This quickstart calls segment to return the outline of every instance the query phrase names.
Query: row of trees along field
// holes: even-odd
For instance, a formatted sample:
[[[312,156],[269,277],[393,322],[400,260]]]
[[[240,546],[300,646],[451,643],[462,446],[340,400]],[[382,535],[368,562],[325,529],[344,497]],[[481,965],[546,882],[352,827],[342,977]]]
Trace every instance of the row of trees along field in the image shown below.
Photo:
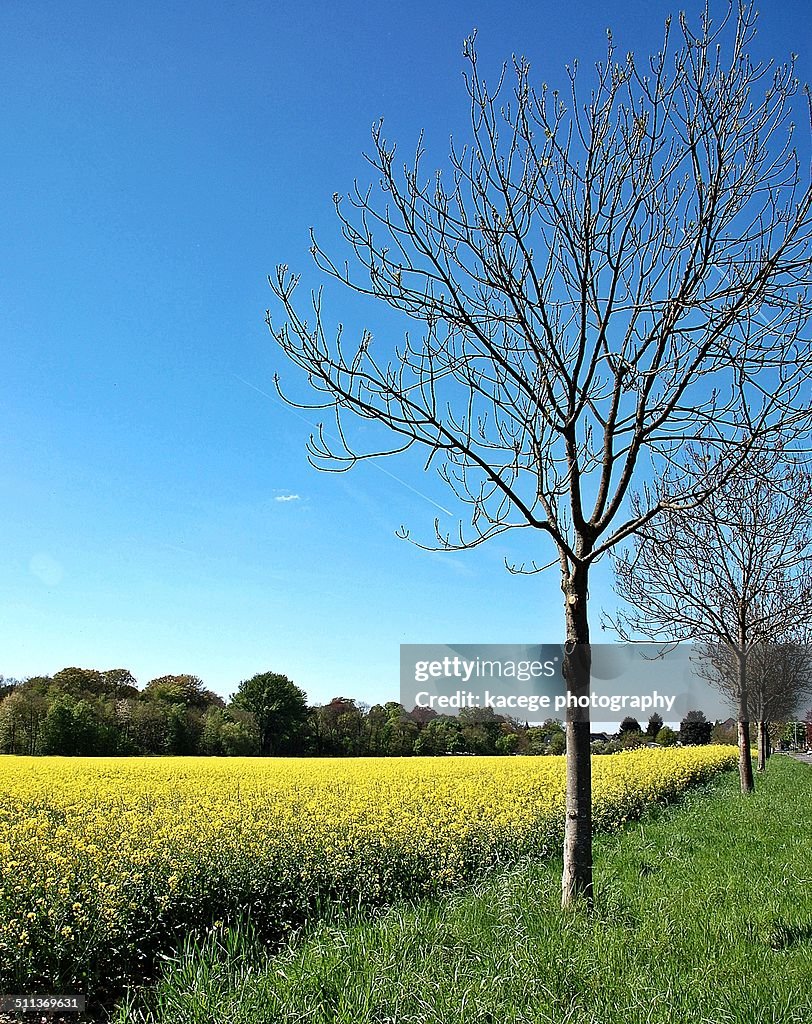
[[[721,1],[718,17],[708,4],[698,25],[667,19],[661,49],[641,62],[609,38],[608,53],[584,75],[576,61],[567,66],[562,90],[531,82],[529,62],[521,55],[491,77],[483,73],[473,36],[463,45],[470,116],[464,138],[454,137],[444,167],[426,168],[430,142],[421,135],[409,161],[401,164],[379,121],[373,128],[369,184],[359,181],[346,199],[333,195],[345,251],[331,255],[311,232],[311,253],[326,285],[296,291],[301,278],[281,263],[269,280],[276,301],[266,320],[286,366],[296,366],[304,393],[279,392],[296,407],[326,409],[330,424],[310,437],[309,454],[315,466],[333,471],[351,468],[361,460],[418,451],[471,514],[454,532],[435,520],[436,549],[472,548],[515,528],[539,539],[526,562],[507,563],[512,572],[558,571],[564,598],[565,679],[572,695],[589,698],[591,682],[589,583],[599,559],[617,553],[620,589],[645,600],[649,592],[635,577],[647,557],[657,593],[628,624],[674,638],[696,627],[668,617],[682,600],[657,579],[655,559],[670,561],[676,516],[698,512],[729,480],[761,476],[765,451],[792,464],[808,449],[812,416],[809,288],[812,281],[812,189],[808,159],[795,148],[795,124],[810,120],[810,104],[797,79],[794,54],[781,64],[752,57],[758,12],[744,0]],[[720,597],[724,628],[711,634],[708,615],[693,638],[725,647],[716,664],[738,694],[741,790],[751,790],[748,653],[750,646],[795,640],[793,621],[756,608],[745,585],[737,597],[702,588],[708,572],[688,557],[678,567],[708,606]],[[592,824],[589,710],[573,706],[567,716],[567,777],[562,904],[592,900]],[[359,316],[382,309],[381,329],[351,329],[329,316],[329,304],[348,291],[357,295]],[[793,583],[775,579],[766,584],[779,605]],[[722,532],[709,527],[699,543],[724,546]],[[777,574],[798,575],[801,547]]]
[[[530,725],[485,709],[466,709],[457,716],[439,715],[429,708],[409,711],[396,701],[372,706],[339,696],[324,705],[308,706],[305,693],[283,674],[267,672],[243,681],[229,702],[207,688],[198,677],[189,674],[160,676],[139,689],[133,676],[125,669],[102,671],[69,667],[49,676],[32,677],[22,682],[0,679],[0,753],[102,756],[140,754],[239,756],[270,755],[357,756],[564,754],[566,733],[561,722],[551,719],[540,725]],[[592,745],[594,753],[610,753],[656,741],[660,744],[730,742],[731,735],[724,725],[707,722],[701,712],[690,712],[677,733],[664,725],[659,715],[653,715],[643,729],[634,718],[625,718],[615,736],[596,735]]]

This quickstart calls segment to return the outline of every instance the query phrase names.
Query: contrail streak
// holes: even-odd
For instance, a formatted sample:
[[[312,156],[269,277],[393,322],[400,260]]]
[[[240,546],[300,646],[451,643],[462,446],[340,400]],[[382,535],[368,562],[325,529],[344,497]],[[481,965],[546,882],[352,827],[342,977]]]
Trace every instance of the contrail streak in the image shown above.
[[[397,482],[448,516],[452,517],[453,513],[419,490],[383,466],[377,461],[372,461],[373,467]],[[262,396],[284,407],[314,430],[318,428],[297,410],[289,406],[285,406],[276,396],[263,390],[235,373],[232,373],[233,377]],[[328,431],[324,431],[326,436],[333,437]]]

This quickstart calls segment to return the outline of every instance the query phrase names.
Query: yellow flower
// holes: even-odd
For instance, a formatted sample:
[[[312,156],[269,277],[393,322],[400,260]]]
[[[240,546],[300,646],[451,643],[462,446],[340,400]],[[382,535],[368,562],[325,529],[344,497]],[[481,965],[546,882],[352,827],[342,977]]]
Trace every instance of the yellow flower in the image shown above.
[[[163,914],[184,912],[189,927],[223,926],[239,907],[267,906],[270,892],[281,906],[316,906],[327,893],[352,902],[429,891],[463,880],[497,862],[547,851],[560,843],[565,789],[564,757],[490,757],[314,759],[202,758],[33,758],[0,756],[0,902],[7,916],[0,928],[9,951],[0,950],[0,986],[10,980],[21,946],[32,941],[23,923],[38,920],[33,946],[26,947],[26,961],[45,974],[54,957],[79,971],[104,971],[110,949],[131,953],[133,964]],[[594,759],[593,794],[596,823],[608,827],[638,815],[649,803],[671,799],[688,786],[736,764],[736,748],[713,747],[645,749]]]

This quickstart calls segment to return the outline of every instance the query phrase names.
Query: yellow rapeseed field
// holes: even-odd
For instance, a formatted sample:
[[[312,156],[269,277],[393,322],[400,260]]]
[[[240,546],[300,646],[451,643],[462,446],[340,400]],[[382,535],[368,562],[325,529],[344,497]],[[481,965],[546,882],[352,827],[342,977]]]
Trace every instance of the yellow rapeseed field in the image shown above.
[[[383,904],[401,895],[421,895],[469,878],[495,864],[556,849],[561,837],[564,790],[563,757],[466,757],[393,759],[35,758],[0,756],[0,991],[47,983],[53,991],[107,991],[148,972],[157,954],[175,946],[191,930],[249,915],[263,935],[278,936],[332,905]],[[712,746],[680,749],[641,750],[593,759],[595,820],[598,827],[610,827],[637,815],[649,803],[672,799],[685,788],[735,764],[735,748]]]

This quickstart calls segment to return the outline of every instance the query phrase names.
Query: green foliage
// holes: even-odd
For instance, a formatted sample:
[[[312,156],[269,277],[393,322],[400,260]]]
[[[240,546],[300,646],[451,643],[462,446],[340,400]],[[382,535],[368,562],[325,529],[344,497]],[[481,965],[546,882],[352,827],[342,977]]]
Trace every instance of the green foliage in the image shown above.
[[[623,750],[634,749],[645,745],[648,738],[643,732],[639,730],[621,730],[617,740],[618,747]]]
[[[713,726],[706,718],[702,711],[689,711],[680,724],[680,732],[679,737],[681,742],[686,745],[704,745],[709,743]]]
[[[271,672],[260,673],[241,682],[232,702],[233,706],[253,714],[259,730],[261,754],[274,755],[295,753],[300,749],[308,718],[307,695],[285,675]]]
[[[404,712],[397,715],[391,715],[384,730],[384,739],[387,753],[393,756],[408,756],[414,752],[414,746],[419,734],[419,726]]]
[[[631,716],[626,716],[620,724],[619,733],[621,736],[625,733],[641,734],[641,729],[639,721],[635,718]]]
[[[550,739],[547,749],[547,754],[555,756],[563,755],[566,750],[566,740],[565,733],[562,731],[553,733]]]
[[[255,720],[252,715],[232,710],[227,721],[222,726],[221,738],[224,756],[253,756],[259,754],[260,746],[260,739],[259,730]]]
[[[495,746],[498,753],[505,754],[511,754],[516,753],[519,745],[519,736],[515,733],[505,733],[496,740]]]
[[[204,748],[202,737],[207,709],[225,707],[222,698],[206,688],[195,675],[161,676],[139,691],[133,676],[127,669],[98,670],[68,667],[49,677],[33,677],[21,682],[14,682],[0,700],[0,753],[77,755],[156,754],[197,754]],[[256,727],[251,717],[237,712],[227,721],[220,750],[224,753],[253,753],[257,750]]]
[[[161,704],[151,701],[139,701],[132,704],[129,720],[130,735],[135,748],[142,753],[167,753],[170,741],[170,733],[167,716],[169,705]]]
[[[562,753],[565,747],[565,735],[562,723],[555,719],[547,719],[542,725],[530,727],[526,730],[521,747],[521,752],[533,755],[542,755],[552,753]],[[553,750],[549,749],[553,743]]]
[[[52,679],[53,686],[62,692],[77,698],[86,694],[96,696],[100,696],[106,692],[106,685],[103,673],[97,670],[74,667],[68,667],[56,672]]]
[[[649,718],[645,732],[647,737],[651,740],[656,740],[657,735],[663,727],[664,723],[662,718],[659,714],[655,712]]]
[[[199,745],[201,754],[219,756],[250,756],[258,754],[260,745],[259,732],[253,715],[233,708],[226,710],[213,705],[204,716]]]
[[[562,721],[555,719],[547,719],[539,728],[540,734],[545,737],[548,743],[556,736],[565,734],[565,730]]]
[[[42,752],[46,754],[60,754],[69,755],[78,753],[76,746],[74,732],[74,711],[77,701],[67,693],[61,693],[51,704],[45,716],[42,729]]]
[[[314,752],[320,755],[358,755],[365,752],[365,742],[364,717],[361,709],[349,698],[335,697],[326,705],[312,709],[311,724],[315,741]]]
[[[804,745],[807,741],[806,736],[807,732],[806,723],[801,721],[789,721],[785,725],[780,738],[781,742],[791,747],[798,745]]]
[[[738,740],[738,732],[736,722],[728,726],[721,722],[714,725],[711,732],[711,742],[726,745],[736,745]]]
[[[374,756],[379,756],[385,753],[385,728],[388,721],[388,715],[386,710],[380,703],[371,707],[366,716],[365,724],[367,753]]]
[[[3,753],[20,754],[36,754],[40,752],[42,727],[48,710],[49,702],[46,694],[51,681],[45,677],[35,677],[16,688],[0,702],[0,739]]]
[[[678,741],[679,737],[677,733],[668,726],[663,726],[663,728],[657,733],[656,742],[663,746],[674,746]]]
[[[606,741],[596,740],[591,745],[592,754],[612,754],[620,752],[622,749],[621,745],[615,741]]]
[[[441,755],[456,754],[467,751],[461,724],[456,717],[443,715],[433,719],[424,727],[415,743],[415,754]]]
[[[169,703],[202,710],[212,705],[223,706],[224,702],[218,695],[205,688],[202,680],[193,675],[182,674],[180,675],[168,675],[157,678],[148,682],[143,692],[144,699]]]
[[[233,756],[275,755],[362,756],[425,756],[518,754],[525,755],[562,754],[565,748],[563,723],[552,718],[534,727],[488,709],[466,708],[458,715],[440,715],[425,707],[408,711],[396,700],[370,707],[339,695],[322,706],[308,707],[305,694],[284,674],[260,673],[242,682],[229,705],[192,674],[170,674],[151,679],[141,691],[128,669],[99,670],[69,667],[54,674],[0,685],[0,753],[82,755],[139,754]]]

